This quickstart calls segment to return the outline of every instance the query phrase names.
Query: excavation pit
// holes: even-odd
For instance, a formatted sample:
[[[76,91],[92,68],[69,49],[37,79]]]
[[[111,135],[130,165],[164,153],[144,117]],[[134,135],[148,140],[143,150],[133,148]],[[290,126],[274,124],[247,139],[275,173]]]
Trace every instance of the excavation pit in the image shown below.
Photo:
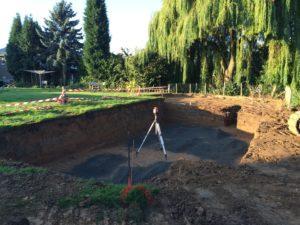
[[[168,161],[165,160],[156,135],[153,133],[149,137],[137,158],[134,151],[132,154],[133,174],[133,179],[135,183],[143,182],[167,171],[173,162],[177,160],[212,160],[218,163],[233,166],[237,165],[248,149],[248,143],[244,141],[236,139],[230,134],[218,128],[181,124],[163,124],[162,129],[163,135],[168,153]],[[49,165],[51,168],[76,176],[87,179],[95,179],[106,182],[121,183],[126,183],[128,175],[127,155],[128,153],[127,143],[125,142],[106,148],[95,146],[89,153],[85,154],[81,153]],[[142,142],[143,135],[135,139],[136,147]]]
[[[23,161],[31,164],[50,168],[57,171],[88,179],[93,178],[106,182],[121,183],[127,183],[128,169],[127,161],[128,149],[128,132],[135,137],[135,149],[140,145],[154,118],[152,108],[158,106],[160,110],[159,120],[161,125],[163,136],[168,154],[168,161],[165,160],[157,138],[153,131],[147,140],[138,158],[132,152],[133,170],[133,179],[135,183],[143,182],[167,171],[173,162],[179,160],[211,160],[223,165],[236,166],[245,154],[253,137],[250,129],[256,129],[255,123],[250,121],[252,125],[246,132],[237,128],[237,126],[245,126],[239,112],[236,117],[236,123],[230,127],[225,127],[223,114],[219,115],[202,110],[190,104],[183,104],[170,100],[156,99],[148,101],[87,113],[83,115],[66,119],[58,119],[24,126],[0,133],[1,140],[0,144],[2,157],[19,161]]]

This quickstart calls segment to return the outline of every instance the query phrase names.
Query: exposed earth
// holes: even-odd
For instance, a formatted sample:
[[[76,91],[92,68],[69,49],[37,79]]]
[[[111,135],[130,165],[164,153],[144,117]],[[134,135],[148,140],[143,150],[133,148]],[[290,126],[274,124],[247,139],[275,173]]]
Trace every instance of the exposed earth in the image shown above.
[[[246,152],[248,147],[248,143],[237,139],[218,128],[203,127],[180,124],[170,124],[162,127],[164,140],[167,147],[168,155],[168,160],[164,160],[164,156],[157,138],[153,131],[147,140],[138,157],[132,152],[133,177],[135,183],[139,183],[144,182],[153,177],[161,174],[169,169],[171,163],[184,159],[192,161],[197,161],[201,159],[206,160],[213,160],[223,165],[227,165],[236,166]],[[65,158],[59,161],[53,162],[45,166],[57,171],[66,173],[83,178],[95,178],[105,182],[122,183],[126,183],[128,175],[127,162],[128,149],[125,142],[109,148],[104,148],[100,146],[96,146],[88,153],[82,153]],[[135,139],[136,147],[139,147],[143,137]]]
[[[133,171],[142,171],[137,174],[138,181],[142,180],[159,188],[161,192],[156,196],[154,205],[146,211],[144,220],[140,224],[177,224],[252,225],[300,225],[300,174],[299,170],[300,138],[292,135],[287,128],[287,120],[291,112],[285,109],[280,100],[242,98],[238,97],[183,96],[181,97],[167,97],[166,102],[166,112],[168,123],[162,127],[169,151],[169,161],[165,162],[155,138],[151,138],[139,157],[134,162],[136,167]],[[126,146],[121,143],[110,148],[100,149],[96,146],[85,153],[69,156],[59,161],[44,166],[50,168],[47,172],[28,174],[10,174],[0,173],[0,224],[22,224],[26,224],[26,219],[32,224],[136,224],[133,220],[124,220],[118,211],[99,205],[86,207],[85,202],[73,207],[64,209],[60,208],[57,203],[63,196],[67,196],[80,190],[85,181],[75,177],[92,177],[119,182],[126,180]],[[237,124],[232,127],[223,127],[224,111],[237,110]],[[0,164],[20,168],[28,165],[3,160]],[[66,172],[75,176],[66,175],[60,172]],[[103,185],[100,181],[99,186]]]

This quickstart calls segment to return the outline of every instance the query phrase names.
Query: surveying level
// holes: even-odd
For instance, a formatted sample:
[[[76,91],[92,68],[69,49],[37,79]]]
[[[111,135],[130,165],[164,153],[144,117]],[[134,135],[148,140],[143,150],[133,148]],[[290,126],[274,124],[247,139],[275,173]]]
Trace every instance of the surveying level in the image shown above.
[[[138,149],[136,153],[138,155],[140,152],[146,140],[154,126],[155,130],[155,133],[158,137],[160,145],[161,145],[161,150],[162,148],[166,161],[167,159],[167,153],[165,147],[164,141],[162,135],[161,129],[157,119],[158,117],[158,113],[159,111],[157,107],[155,107],[153,108],[154,120],[149,129],[141,145]]]

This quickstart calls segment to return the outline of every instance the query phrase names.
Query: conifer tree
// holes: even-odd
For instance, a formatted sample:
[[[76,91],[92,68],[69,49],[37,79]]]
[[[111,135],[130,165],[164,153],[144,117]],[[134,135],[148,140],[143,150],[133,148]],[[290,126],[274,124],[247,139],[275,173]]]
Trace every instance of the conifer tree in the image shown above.
[[[41,53],[42,47],[38,33],[41,29],[37,22],[33,21],[32,17],[30,16],[25,16],[22,29],[20,40],[20,47],[22,51],[23,55],[22,60],[22,66],[24,70],[28,70],[41,69]],[[24,81],[27,82],[31,81],[29,76],[28,74],[24,74]]]
[[[101,77],[102,72],[101,71],[105,62],[102,60],[107,60],[110,56],[110,40],[111,40],[109,32],[109,21],[107,15],[107,11],[106,7],[105,0],[87,0],[87,4],[85,12],[84,25],[85,34],[84,53],[84,62],[87,69],[88,74],[91,76]]]
[[[80,21],[73,18],[77,15],[72,8],[72,4],[63,0],[57,3],[53,9],[50,13],[50,18],[45,20],[46,25],[43,32],[40,33],[42,45],[47,49],[46,53],[46,57],[47,65],[53,68],[62,73],[61,79],[60,80],[62,85],[66,85],[67,79],[67,73],[73,70],[79,70],[80,58],[82,51],[82,45],[79,41],[83,38],[82,36],[81,29],[76,28]]]
[[[19,14],[17,14],[13,21],[13,24],[10,32],[8,44],[6,48],[6,54],[7,52],[6,58],[8,71],[13,75],[16,81],[20,81],[22,72],[22,51],[20,47],[20,43],[22,28],[22,24],[21,19]]]

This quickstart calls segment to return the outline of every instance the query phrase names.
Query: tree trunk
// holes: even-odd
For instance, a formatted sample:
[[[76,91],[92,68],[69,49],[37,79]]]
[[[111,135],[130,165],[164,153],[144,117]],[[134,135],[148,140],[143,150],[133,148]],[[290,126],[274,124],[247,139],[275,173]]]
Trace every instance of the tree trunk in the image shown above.
[[[235,70],[236,62],[236,44],[237,46],[236,39],[236,31],[233,29],[231,29],[230,32],[230,37],[231,41],[230,46],[230,61],[227,68],[225,72],[225,74],[224,78],[225,82],[232,81],[233,79],[233,75]]]
[[[66,86],[66,79],[67,67],[66,63],[63,63],[62,68],[63,66],[62,70],[63,69],[62,73],[63,71],[63,82],[62,80],[63,86]]]
[[[222,72],[221,70],[223,77],[222,75],[222,79],[221,82],[224,83],[225,81],[225,75],[227,66],[226,57],[224,56],[223,55],[220,64],[221,62],[221,68]]]

